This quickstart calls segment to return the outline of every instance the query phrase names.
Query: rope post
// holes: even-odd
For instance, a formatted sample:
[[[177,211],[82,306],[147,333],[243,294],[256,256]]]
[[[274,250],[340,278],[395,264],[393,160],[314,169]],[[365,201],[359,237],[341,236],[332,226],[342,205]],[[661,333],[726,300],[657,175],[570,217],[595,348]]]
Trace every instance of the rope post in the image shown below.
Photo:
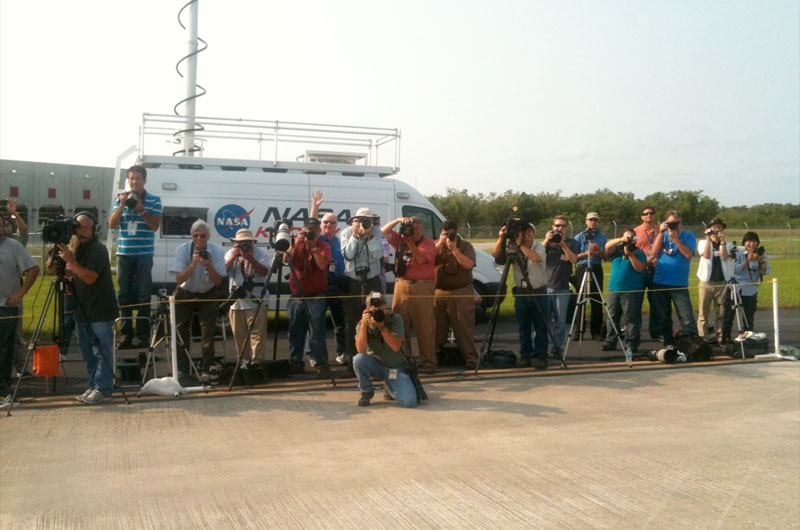
[[[177,345],[177,332],[175,308],[175,296],[170,294],[169,298],[171,337],[171,352],[172,376],[176,383],[178,381]]]
[[[798,360],[793,356],[783,356],[780,352],[779,325],[778,314],[778,278],[772,278],[773,288],[773,312],[774,334],[774,352],[755,356],[756,359]]]

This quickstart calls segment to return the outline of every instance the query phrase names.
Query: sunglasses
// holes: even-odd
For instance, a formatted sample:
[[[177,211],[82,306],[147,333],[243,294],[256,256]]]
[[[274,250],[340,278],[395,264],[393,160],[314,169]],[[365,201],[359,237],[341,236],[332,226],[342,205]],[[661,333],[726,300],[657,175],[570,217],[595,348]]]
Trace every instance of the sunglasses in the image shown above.
[[[209,236],[203,233],[195,233],[197,234],[192,234],[192,237],[195,238],[207,239],[208,237]]]
[[[322,221],[322,224],[337,224],[337,221]]]
[[[640,215],[645,216],[651,216],[655,215],[655,212],[644,212]]]
[[[565,224],[555,224],[552,226],[560,228],[569,226]]]

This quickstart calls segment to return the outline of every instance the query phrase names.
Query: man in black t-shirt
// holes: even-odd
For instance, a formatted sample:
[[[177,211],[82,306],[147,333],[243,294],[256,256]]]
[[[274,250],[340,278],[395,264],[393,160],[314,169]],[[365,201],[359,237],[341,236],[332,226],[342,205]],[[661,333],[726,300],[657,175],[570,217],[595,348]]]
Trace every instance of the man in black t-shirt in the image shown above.
[[[577,261],[578,246],[574,239],[567,237],[568,219],[564,216],[556,216],[553,222],[552,229],[546,234],[543,242],[546,253],[546,261],[548,304],[548,320],[552,321],[554,342],[551,347],[551,353],[560,358],[566,333],[567,311],[570,295],[570,287],[569,280],[572,273],[572,267]]]
[[[110,267],[108,250],[96,237],[96,220],[90,215],[84,212],[76,216],[79,225],[74,232],[80,242],[74,254],[65,244],[59,244],[60,256],[73,270],[72,290],[75,301],[75,317],[79,348],[86,364],[88,376],[88,389],[75,399],[85,404],[97,404],[111,399],[113,384],[113,324],[119,313]]]

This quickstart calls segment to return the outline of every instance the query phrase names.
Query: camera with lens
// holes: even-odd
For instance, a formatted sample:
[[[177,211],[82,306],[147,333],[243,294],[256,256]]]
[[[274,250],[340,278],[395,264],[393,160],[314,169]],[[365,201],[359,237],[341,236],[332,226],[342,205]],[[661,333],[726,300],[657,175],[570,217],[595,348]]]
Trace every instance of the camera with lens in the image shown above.
[[[77,221],[69,217],[57,217],[47,220],[42,229],[42,238],[45,243],[50,244],[68,244],[75,231],[80,225]]]
[[[241,242],[243,243],[238,243],[236,246],[240,249],[242,253],[252,253],[253,249],[252,243],[248,242]]]
[[[386,317],[386,313],[378,307],[383,303],[379,294],[370,297],[369,302],[370,310],[369,312],[372,318],[377,322],[383,322]]]
[[[247,277],[243,280],[242,284],[231,289],[228,298],[220,304],[219,309],[220,314],[226,313],[231,306],[239,299],[243,299],[248,297],[254,286],[254,281],[252,275]]]
[[[135,208],[137,204],[141,199],[140,195],[134,191],[129,191],[125,202],[125,206],[130,209]]]
[[[410,237],[412,236],[414,231],[412,223],[401,222],[399,230],[400,235],[406,237]]]
[[[285,219],[276,222],[274,229],[271,234],[272,238],[272,245],[278,252],[284,252],[288,250],[291,245],[292,239],[291,234],[292,222]]]
[[[306,229],[302,229],[304,230],[301,230],[300,234],[304,236],[306,240],[310,242],[314,242],[316,238],[316,233],[312,230]]]
[[[363,230],[367,230],[371,228],[373,226],[371,218],[363,217],[358,219],[358,222]]]
[[[586,240],[591,242],[595,240],[596,237],[598,232],[597,229],[593,228],[587,228],[584,232]]]
[[[619,242],[619,246],[626,248],[630,253],[634,253],[638,248],[636,242],[639,238],[635,235],[628,238],[623,239]]]
[[[551,234],[552,234],[550,240],[554,243],[559,243],[561,242],[563,238],[562,234],[558,231],[552,231]]]
[[[669,230],[677,230],[680,224],[680,221],[670,221],[666,223]]]
[[[447,239],[451,241],[455,241],[457,236],[457,232],[454,230],[447,230],[445,233]]]
[[[197,251],[201,259],[207,260],[211,258],[211,257],[210,253],[206,250],[199,250]]]
[[[706,229],[704,233],[706,235],[716,235],[720,233],[720,230],[714,229],[708,228],[710,229]]]

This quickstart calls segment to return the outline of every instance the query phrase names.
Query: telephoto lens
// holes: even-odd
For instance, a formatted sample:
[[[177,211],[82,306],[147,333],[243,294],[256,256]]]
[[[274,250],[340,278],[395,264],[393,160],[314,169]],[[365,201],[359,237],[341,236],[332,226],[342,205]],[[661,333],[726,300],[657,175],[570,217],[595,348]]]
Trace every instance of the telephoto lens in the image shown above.
[[[140,199],[139,195],[135,191],[130,191],[126,200],[125,205],[127,208],[131,209],[135,208]]]
[[[555,243],[560,243],[562,240],[562,235],[560,232],[554,231],[553,233],[552,231],[551,241]]]
[[[370,311],[370,313],[373,319],[377,322],[384,322],[386,315],[384,311],[380,309],[376,308]]]
[[[669,230],[677,230],[679,225],[679,221],[671,221],[667,223],[667,225]]]
[[[360,221],[361,226],[364,230],[368,230],[372,227],[372,223],[371,219],[366,218],[362,218]]]
[[[413,225],[410,223],[401,223],[400,227],[400,231],[399,229],[401,235],[407,237],[411,237],[413,234]]]

